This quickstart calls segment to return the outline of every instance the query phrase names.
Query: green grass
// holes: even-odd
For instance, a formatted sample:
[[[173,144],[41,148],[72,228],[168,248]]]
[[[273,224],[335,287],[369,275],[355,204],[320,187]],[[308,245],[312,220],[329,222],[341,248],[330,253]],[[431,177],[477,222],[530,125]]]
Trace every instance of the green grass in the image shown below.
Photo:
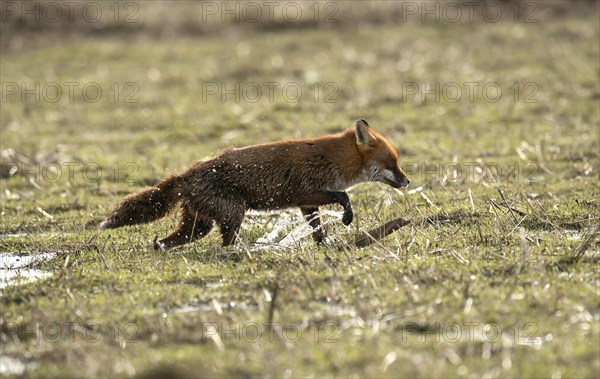
[[[71,103],[65,93],[58,103],[11,97],[1,105],[1,145],[29,156],[57,150],[62,173],[56,181],[38,165],[1,181],[0,251],[27,254],[55,252],[57,257],[35,267],[55,275],[32,284],[5,288],[1,297],[2,354],[27,363],[30,377],[159,375],[163,370],[186,376],[530,377],[600,377],[600,307],[598,301],[599,147],[598,12],[549,17],[536,24],[495,23],[371,25],[318,30],[304,29],[251,33],[241,40],[223,35],[129,44],[111,38],[2,54],[2,82],[33,83],[99,83],[104,99],[87,103],[78,93]],[[164,253],[151,250],[153,236],[165,236],[177,221],[174,215],[154,224],[100,232],[95,226],[125,194],[231,146],[326,134],[350,127],[356,118],[363,117],[394,144],[416,191],[397,191],[379,184],[361,184],[349,191],[356,217],[350,228],[332,222],[328,235],[342,241],[398,216],[415,222],[369,248],[340,251],[334,246],[318,247],[308,238],[291,249],[253,249],[255,240],[270,231],[280,212],[247,216],[237,247],[222,249],[216,231],[197,243]],[[296,104],[278,95],[255,103],[203,97],[202,83],[299,83],[304,94]],[[403,83],[497,83],[504,95],[498,102],[488,102],[477,92],[473,100],[419,102],[420,95],[403,97]],[[309,87],[315,82],[336,84],[335,102],[315,101]],[[124,103],[125,83],[137,84],[136,103]],[[534,103],[524,102],[526,82],[535,84]],[[64,335],[53,340],[50,327],[59,324]],[[111,84],[118,83],[122,92],[115,103]],[[512,84],[520,83],[520,98],[515,102]],[[101,166],[102,174],[95,180],[92,163]],[[462,333],[458,338],[452,328],[458,324]],[[209,332],[217,324],[220,338]],[[272,332],[264,323],[278,323]]]

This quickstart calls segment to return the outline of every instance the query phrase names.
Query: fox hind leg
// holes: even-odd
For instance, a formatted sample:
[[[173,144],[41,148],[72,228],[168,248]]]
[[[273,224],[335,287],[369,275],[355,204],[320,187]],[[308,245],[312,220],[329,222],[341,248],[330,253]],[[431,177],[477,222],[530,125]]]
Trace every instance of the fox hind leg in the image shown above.
[[[314,241],[318,244],[323,243],[324,239],[324,232],[321,226],[319,211],[318,207],[301,207],[300,209],[305,219],[313,229],[312,236]]]
[[[183,208],[183,213],[177,228],[172,234],[154,244],[155,249],[167,249],[195,241],[207,235],[213,227],[213,220],[202,215],[187,206]]]
[[[243,216],[240,218],[230,218],[224,221],[219,224],[222,237],[223,240],[222,245],[225,247],[234,244],[237,236],[241,227],[243,220]]]
[[[220,230],[222,237],[222,246],[226,247],[234,244],[242,224],[245,215],[246,207],[243,203],[231,200],[222,209],[227,211],[216,215],[215,214],[215,219],[220,228]]]

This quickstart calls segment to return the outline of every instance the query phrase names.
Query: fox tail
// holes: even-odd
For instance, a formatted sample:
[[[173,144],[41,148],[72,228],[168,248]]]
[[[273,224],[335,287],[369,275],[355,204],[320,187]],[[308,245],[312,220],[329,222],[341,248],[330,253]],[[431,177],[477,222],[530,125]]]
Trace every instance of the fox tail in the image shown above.
[[[148,187],[127,196],[115,207],[105,220],[98,225],[102,229],[111,229],[129,225],[147,223],[161,218],[168,214],[177,204],[182,199],[183,185],[183,178],[179,175],[172,175],[162,180],[153,187]]]

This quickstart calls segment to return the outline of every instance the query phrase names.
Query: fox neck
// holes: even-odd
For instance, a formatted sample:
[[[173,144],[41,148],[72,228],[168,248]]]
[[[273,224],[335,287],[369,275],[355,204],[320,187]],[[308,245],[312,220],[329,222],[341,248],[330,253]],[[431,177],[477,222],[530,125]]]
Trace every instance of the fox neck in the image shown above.
[[[330,180],[326,190],[333,191],[343,191],[359,183],[366,182],[371,180],[371,168],[365,166],[365,161],[356,144],[356,138],[354,130],[349,129],[333,138],[339,139],[331,151],[336,155],[335,159],[331,161],[334,163],[334,175]]]
[[[370,181],[369,172],[367,171],[361,171],[355,177],[347,178],[342,175],[339,176],[332,181],[331,185],[327,186],[326,190],[335,192],[344,191],[349,188],[357,184],[365,182]]]

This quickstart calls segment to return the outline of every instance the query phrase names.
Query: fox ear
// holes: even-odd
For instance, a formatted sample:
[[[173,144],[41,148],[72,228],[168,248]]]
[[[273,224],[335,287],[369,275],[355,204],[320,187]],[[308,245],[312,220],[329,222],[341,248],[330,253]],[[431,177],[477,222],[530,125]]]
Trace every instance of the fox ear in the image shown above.
[[[369,130],[369,126],[366,120],[362,119],[356,120],[355,127],[356,141],[357,145],[366,145],[373,146],[376,139],[373,135]]]

